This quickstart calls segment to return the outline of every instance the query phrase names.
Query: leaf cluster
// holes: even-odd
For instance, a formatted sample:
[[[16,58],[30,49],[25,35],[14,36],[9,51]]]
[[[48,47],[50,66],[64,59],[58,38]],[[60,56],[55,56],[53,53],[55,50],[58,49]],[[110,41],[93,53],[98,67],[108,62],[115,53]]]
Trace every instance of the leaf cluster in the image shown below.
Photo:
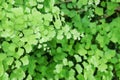
[[[119,80],[120,78],[120,38],[120,25],[119,27],[120,19],[119,0],[101,0],[103,1],[97,0],[0,0],[0,80],[114,80],[112,79]]]

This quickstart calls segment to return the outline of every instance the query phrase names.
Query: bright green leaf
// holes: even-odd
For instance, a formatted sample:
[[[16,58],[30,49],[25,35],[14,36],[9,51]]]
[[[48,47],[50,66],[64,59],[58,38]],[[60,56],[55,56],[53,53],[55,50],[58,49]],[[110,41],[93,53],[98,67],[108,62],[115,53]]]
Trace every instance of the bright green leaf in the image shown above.
[[[64,58],[63,61],[63,65],[68,65],[68,62],[66,58]]]
[[[78,55],[74,55],[75,58],[77,62],[81,62],[82,60],[80,56]]]
[[[28,56],[25,56],[20,59],[22,62],[24,66],[29,64],[29,61]]]
[[[18,60],[16,60],[15,63],[15,67],[20,68],[21,64],[22,63]]]
[[[23,13],[23,8],[21,7],[17,7],[19,8],[12,8],[11,10],[16,17],[21,16],[25,13]]]
[[[77,64],[76,64],[75,68],[79,74],[82,72],[82,68],[81,65]]]
[[[32,50],[32,46],[31,45],[27,43],[24,47],[26,51],[26,53],[30,53]]]
[[[62,64],[58,64],[54,67],[56,68],[55,72],[58,73],[60,73],[62,71],[63,65]]]
[[[32,80],[32,76],[30,75],[28,75],[26,79],[27,80]]]
[[[61,20],[60,19],[56,19],[56,21],[54,23],[56,29],[60,29],[62,25]]]
[[[24,52],[24,49],[20,48],[19,47],[17,53],[15,53],[15,57],[18,58],[22,56]]]
[[[94,0],[96,6],[97,5],[100,3],[100,0]]]
[[[51,15],[53,14],[47,13],[49,14],[44,14],[43,16],[44,20],[48,21],[52,21],[53,16]]]
[[[69,68],[70,67],[71,67],[75,64],[71,61],[68,61]]]

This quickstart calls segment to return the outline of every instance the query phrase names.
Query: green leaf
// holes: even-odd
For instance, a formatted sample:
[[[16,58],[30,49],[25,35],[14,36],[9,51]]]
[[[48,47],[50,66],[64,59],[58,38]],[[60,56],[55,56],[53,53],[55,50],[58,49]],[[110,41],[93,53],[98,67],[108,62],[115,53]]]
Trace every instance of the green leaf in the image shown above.
[[[23,14],[23,8],[22,7],[18,7],[16,8],[12,8],[11,10],[16,17],[23,16],[24,12]],[[22,21],[22,20],[21,19],[21,21]]]
[[[4,73],[4,68],[1,60],[0,62],[0,78]]]
[[[34,0],[31,0],[27,3],[31,6],[30,7],[36,6],[37,4],[38,3]]]
[[[12,37],[13,33],[11,30],[6,30],[2,32],[1,35],[1,36],[5,38],[10,37]]]
[[[93,0],[89,0],[88,3],[90,5],[94,3]]]
[[[80,40],[80,33],[75,29],[74,29],[70,30],[70,31],[73,36],[73,39],[76,40],[76,39]]]
[[[79,74],[82,72],[82,68],[81,65],[77,64],[76,64],[75,68]]]
[[[74,69],[70,69],[69,72],[69,77],[71,77],[75,75],[75,70]]]
[[[17,47],[16,44],[12,43],[10,44],[8,50],[9,48],[9,51],[15,52],[15,48]]]
[[[115,58],[113,58],[109,61],[114,64],[116,64],[118,61],[118,59],[114,57]]]
[[[105,37],[99,34],[98,34],[96,38],[96,39],[102,48],[103,46],[104,48],[105,42]]]
[[[45,19],[44,24],[45,26],[49,26],[50,22],[46,20]]]
[[[62,53],[62,48],[60,47],[57,48],[57,53]]]
[[[28,56],[25,56],[20,59],[22,61],[23,65],[24,66],[29,64],[29,61]]]
[[[46,73],[47,67],[43,65],[44,66],[36,67],[38,71],[42,72],[42,75],[46,75]],[[53,70],[53,72],[54,72],[54,71]]]
[[[87,5],[88,1],[89,0],[80,0],[77,2],[77,5],[80,9],[83,5]]]
[[[43,7],[43,5],[42,4],[38,4],[37,7],[38,9],[42,9]]]
[[[5,12],[0,10],[0,19],[1,21],[4,17],[5,16]]]
[[[24,28],[23,33],[25,36],[29,36],[33,34],[33,30],[31,29],[25,29]]]
[[[11,73],[10,78],[12,80],[23,80],[24,77],[25,79],[25,74],[23,70],[21,69],[23,68],[18,68],[16,69]]]
[[[32,80],[32,76],[30,75],[28,75],[26,79],[27,80]]]
[[[60,9],[59,8],[55,6],[55,7],[52,8],[52,13],[58,15],[60,14]]]
[[[115,65],[115,69],[116,71],[120,70],[120,63],[119,63]]]
[[[106,6],[106,2],[104,1],[102,1],[101,4],[102,7],[105,7]]]
[[[55,30],[52,30],[47,33],[50,35],[47,35],[49,38],[50,39],[54,38],[56,34]]]
[[[2,61],[7,57],[5,53],[0,53],[0,61]]]
[[[12,39],[13,43],[18,43],[20,40],[19,36],[16,36]]]
[[[63,31],[61,30],[59,30],[57,35],[57,39],[60,40],[62,40],[64,38]]]
[[[63,65],[66,65],[64,66],[68,65],[68,62],[66,58],[64,58],[63,61]]]
[[[14,55],[17,59],[23,55],[24,51],[24,49],[20,48],[19,47],[17,53],[14,54],[16,55]]]
[[[63,67],[63,65],[62,64],[58,64],[54,67],[56,68],[55,71],[56,73],[60,73],[62,71]]]
[[[110,10],[115,10],[115,9],[118,5],[118,4],[111,2],[107,2],[107,9]]]
[[[44,14],[43,17],[45,21],[52,21],[53,17],[52,14],[48,13],[49,14]]]
[[[44,1],[44,8],[45,12],[47,12],[51,11],[54,7],[53,7],[55,3],[55,0],[51,0],[47,1],[48,0]]]
[[[98,70],[102,71],[100,72],[105,72],[107,68],[107,64],[102,63],[104,64],[99,65]]]
[[[70,26],[68,25],[64,25],[66,26],[62,27],[63,32],[66,33],[70,31]]]
[[[64,36],[62,34],[58,34],[57,37],[58,40],[62,40]]]
[[[7,65],[11,65],[13,63],[14,59],[13,57],[7,57],[6,59],[5,57],[5,62]]]
[[[95,54],[101,57],[103,57],[103,51],[98,49],[95,51]]]
[[[30,13],[30,8],[26,7],[24,12],[26,13]]]
[[[67,4],[67,8],[72,9],[73,7],[72,2],[71,4]]]
[[[90,56],[94,54],[94,50],[90,50],[89,52],[88,50],[88,55],[90,55]]]
[[[10,51],[8,49],[8,48],[10,44],[6,41],[5,40],[2,44],[2,49],[6,52]]]
[[[85,80],[83,75],[82,74],[78,74],[77,77],[78,80]]]
[[[78,51],[79,55],[83,56],[88,53],[87,52],[84,48],[79,48]]]
[[[113,28],[113,30],[111,32],[111,39],[110,40],[114,42],[114,43],[119,42],[120,38],[120,35],[116,35],[119,34],[120,30],[117,28]],[[116,27],[118,24],[119,23],[116,23]],[[116,20],[116,22],[117,22],[117,21]]]
[[[9,75],[6,73],[5,72],[1,78],[0,76],[0,80],[9,80]]]
[[[89,67],[87,62],[83,61],[82,63],[84,67],[85,68]]]
[[[60,29],[62,25],[61,20],[60,19],[56,19],[54,23],[56,29]]]
[[[94,34],[97,32],[96,27],[96,23],[90,23],[91,33]],[[106,25],[106,27],[107,27],[107,26]]]
[[[51,9],[54,5],[55,3],[55,0],[49,0],[49,5]]]
[[[32,46],[31,45],[27,43],[24,47],[26,51],[26,53],[30,53],[32,50]]]
[[[66,56],[67,55],[63,52],[61,53],[59,53],[55,54],[54,58],[55,62],[57,62],[63,60]],[[62,55],[61,56],[61,54],[62,54]]]
[[[100,0],[94,0],[96,6],[97,5],[100,3]]]
[[[15,61],[15,66],[16,68],[20,68],[21,64],[22,63],[18,60]]]
[[[107,2],[107,13],[108,15],[112,15],[113,14],[115,9],[117,8],[118,4],[113,2]]]
[[[80,56],[78,55],[74,55],[75,58],[77,62],[81,62],[82,60]]]
[[[23,25],[24,23],[23,17],[18,17],[20,18],[16,18],[15,23],[18,25],[25,26]]]
[[[78,1],[81,1],[82,4],[85,5],[88,3],[88,0],[81,0],[83,1],[80,0]]]
[[[96,7],[95,9],[95,13],[100,16],[103,15],[103,8]]]
[[[93,64],[95,68],[96,67],[99,67],[99,56],[95,56],[97,55],[93,56],[89,59],[88,58],[89,63]]]
[[[107,50],[105,53],[104,57],[106,58],[104,59],[110,59],[115,56],[116,52],[115,50]]]
[[[36,63],[35,65],[36,61],[34,58],[35,57],[29,57],[29,63],[28,68],[28,72],[31,76],[35,74],[33,73],[36,71],[34,71],[36,67]]]
[[[68,61],[69,68],[70,67],[71,67],[75,64],[71,61]]]
[[[70,34],[72,33],[68,32],[66,33],[65,34],[66,38],[69,39],[73,36]]]
[[[38,42],[36,38],[36,35],[31,35],[27,37],[28,41],[29,39],[28,44],[37,45]]]
[[[120,74],[119,76],[120,72],[120,71],[117,71],[116,73],[119,78],[120,78]],[[120,1],[119,0],[119,2],[120,2]]]

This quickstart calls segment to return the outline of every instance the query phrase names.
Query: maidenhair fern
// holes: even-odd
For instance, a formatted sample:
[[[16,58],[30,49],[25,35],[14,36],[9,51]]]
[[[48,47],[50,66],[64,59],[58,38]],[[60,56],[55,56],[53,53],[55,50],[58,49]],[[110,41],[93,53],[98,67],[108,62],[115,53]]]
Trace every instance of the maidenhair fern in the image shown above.
[[[120,39],[119,32],[120,34],[119,26],[120,20],[119,15],[120,17],[119,10],[115,11],[119,8],[119,0],[110,0],[112,1],[106,0],[66,0],[0,0],[0,80],[114,80],[112,79],[120,80],[120,53]]]

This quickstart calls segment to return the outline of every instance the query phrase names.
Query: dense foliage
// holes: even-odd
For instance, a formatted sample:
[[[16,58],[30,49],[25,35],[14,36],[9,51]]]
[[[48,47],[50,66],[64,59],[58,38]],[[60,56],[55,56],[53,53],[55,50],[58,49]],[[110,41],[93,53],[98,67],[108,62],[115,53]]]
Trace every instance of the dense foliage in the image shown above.
[[[120,80],[120,34],[119,36],[120,30],[120,24],[120,0],[0,0],[0,80]]]

